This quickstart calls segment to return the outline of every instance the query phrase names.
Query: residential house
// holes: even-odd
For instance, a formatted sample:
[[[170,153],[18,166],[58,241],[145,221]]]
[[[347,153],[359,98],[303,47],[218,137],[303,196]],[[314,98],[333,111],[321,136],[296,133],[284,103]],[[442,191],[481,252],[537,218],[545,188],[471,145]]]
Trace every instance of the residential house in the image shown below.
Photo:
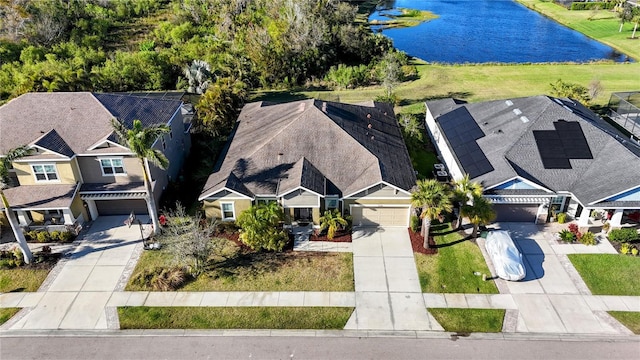
[[[594,215],[610,217],[612,227],[627,222],[638,222],[640,215],[640,147],[581,104],[570,99],[545,96],[535,96],[513,99],[468,104],[451,98],[426,102],[426,125],[439,155],[453,179],[460,179],[466,174],[485,187],[484,195],[493,202],[498,221],[546,222],[556,212],[566,212],[570,217],[579,219],[579,225],[585,227],[593,222]]]
[[[169,125],[171,131],[157,140],[153,147],[162,151],[170,161],[169,169],[163,170],[148,164],[152,180],[153,196],[158,200],[169,181],[176,178],[190,147],[189,124],[184,123],[182,114],[183,105],[182,101],[130,95],[83,92],[62,93],[28,93],[12,100],[0,108],[0,156],[16,146],[27,145],[34,150],[32,154],[13,162],[11,172],[15,186],[4,191],[11,207],[15,211],[21,227],[46,226],[58,224],[71,225],[106,215],[148,214],[141,161],[127,148],[118,143],[112,128],[111,119],[117,119],[130,128],[134,119],[139,119],[144,126],[159,124]]]
[[[233,133],[220,162],[209,178],[199,198],[203,202],[207,217],[234,221],[240,213],[256,203],[276,201],[284,207],[287,223],[312,223],[318,226],[320,216],[325,210],[338,209],[345,215],[351,214],[354,225],[408,226],[410,211],[410,189],[415,185],[416,177],[392,107],[388,104],[373,102],[357,105],[311,99],[280,104],[258,102],[247,104],[240,113],[237,126]]]

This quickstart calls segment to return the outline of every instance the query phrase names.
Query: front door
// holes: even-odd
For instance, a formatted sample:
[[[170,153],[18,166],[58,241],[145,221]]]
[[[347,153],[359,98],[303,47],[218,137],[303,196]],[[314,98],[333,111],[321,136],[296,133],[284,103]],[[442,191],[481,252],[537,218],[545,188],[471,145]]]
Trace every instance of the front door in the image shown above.
[[[295,208],[294,211],[294,220],[298,222],[310,222],[312,219],[312,212],[311,208]]]

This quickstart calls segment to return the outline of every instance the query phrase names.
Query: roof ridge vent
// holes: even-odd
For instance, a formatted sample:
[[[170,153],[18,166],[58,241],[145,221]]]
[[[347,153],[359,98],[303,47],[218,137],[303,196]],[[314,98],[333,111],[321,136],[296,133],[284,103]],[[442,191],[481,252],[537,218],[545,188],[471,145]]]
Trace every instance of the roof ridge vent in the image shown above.
[[[505,103],[507,106],[513,106],[513,102],[510,100],[506,100]]]
[[[512,110],[515,115],[518,116],[522,114],[522,111],[518,108],[516,108]]]

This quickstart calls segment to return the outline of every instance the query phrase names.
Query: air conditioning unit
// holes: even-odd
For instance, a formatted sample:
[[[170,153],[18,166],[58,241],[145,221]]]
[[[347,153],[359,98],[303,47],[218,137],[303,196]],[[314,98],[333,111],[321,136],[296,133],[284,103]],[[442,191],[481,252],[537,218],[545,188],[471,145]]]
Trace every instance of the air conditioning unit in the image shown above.
[[[444,164],[440,163],[436,163],[438,164],[434,164],[434,169],[435,167],[436,171],[444,171],[445,169],[445,168]]]

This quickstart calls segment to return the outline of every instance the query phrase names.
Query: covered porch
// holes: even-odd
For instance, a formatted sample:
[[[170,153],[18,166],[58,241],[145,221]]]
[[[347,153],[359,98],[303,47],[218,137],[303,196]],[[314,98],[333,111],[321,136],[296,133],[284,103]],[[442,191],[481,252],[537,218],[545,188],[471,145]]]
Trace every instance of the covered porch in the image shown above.
[[[79,184],[56,184],[54,185],[36,185],[20,186],[3,190],[11,207],[17,218],[19,227],[24,231],[38,230],[59,231],[68,230],[68,227],[83,223],[86,219],[83,207],[78,195]]]

